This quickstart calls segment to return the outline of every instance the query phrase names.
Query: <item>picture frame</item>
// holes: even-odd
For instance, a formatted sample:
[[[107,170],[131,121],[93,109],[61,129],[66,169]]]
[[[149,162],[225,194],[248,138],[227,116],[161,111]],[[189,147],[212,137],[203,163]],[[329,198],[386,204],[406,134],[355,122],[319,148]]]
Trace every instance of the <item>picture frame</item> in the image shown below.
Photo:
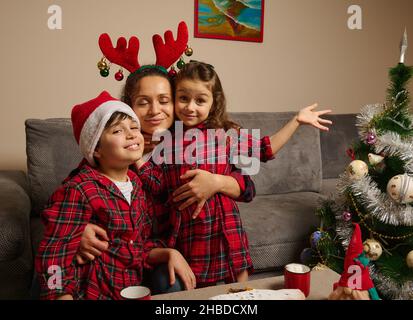
[[[194,36],[197,38],[206,38],[228,40],[256,42],[263,42],[264,28],[264,0],[195,0],[195,4],[194,25],[195,29]]]

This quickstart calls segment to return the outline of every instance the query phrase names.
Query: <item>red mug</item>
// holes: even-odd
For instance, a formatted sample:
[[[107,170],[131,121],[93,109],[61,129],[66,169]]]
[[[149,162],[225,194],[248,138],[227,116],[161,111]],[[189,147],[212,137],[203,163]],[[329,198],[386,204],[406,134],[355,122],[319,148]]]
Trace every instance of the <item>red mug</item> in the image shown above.
[[[304,293],[305,297],[309,297],[310,289],[311,269],[307,266],[300,264],[293,263],[285,266],[284,273],[284,289],[300,289]]]
[[[151,300],[151,293],[149,288],[141,286],[131,286],[123,289],[120,293],[121,297],[128,300]]]

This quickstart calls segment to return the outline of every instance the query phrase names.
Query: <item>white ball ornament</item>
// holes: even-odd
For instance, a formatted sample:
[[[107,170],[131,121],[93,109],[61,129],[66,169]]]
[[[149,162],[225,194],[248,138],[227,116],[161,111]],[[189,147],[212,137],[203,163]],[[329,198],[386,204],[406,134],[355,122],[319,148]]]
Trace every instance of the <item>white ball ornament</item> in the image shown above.
[[[387,185],[387,193],[395,202],[403,204],[408,204],[413,202],[413,177],[406,174],[398,175],[390,179]]]
[[[382,248],[379,242],[373,239],[368,239],[363,243],[363,247],[364,251],[369,259],[373,261],[375,261],[379,259],[382,254]]]
[[[413,269],[413,250],[409,252],[406,258],[406,262],[408,267]]]
[[[367,175],[368,173],[368,167],[366,163],[360,160],[355,160],[351,162],[347,168],[347,172],[351,180],[358,180]]]

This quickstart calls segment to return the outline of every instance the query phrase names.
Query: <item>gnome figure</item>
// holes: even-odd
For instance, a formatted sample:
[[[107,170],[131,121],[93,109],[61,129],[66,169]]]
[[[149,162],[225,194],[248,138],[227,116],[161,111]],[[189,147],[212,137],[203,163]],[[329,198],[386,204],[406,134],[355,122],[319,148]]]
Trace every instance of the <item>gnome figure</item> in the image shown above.
[[[354,231],[347,250],[344,262],[344,270],[338,283],[334,283],[334,290],[330,295],[328,299],[331,300],[380,300],[369,274],[369,267],[368,269],[369,260],[363,250],[363,245],[360,227],[358,224],[354,224]]]

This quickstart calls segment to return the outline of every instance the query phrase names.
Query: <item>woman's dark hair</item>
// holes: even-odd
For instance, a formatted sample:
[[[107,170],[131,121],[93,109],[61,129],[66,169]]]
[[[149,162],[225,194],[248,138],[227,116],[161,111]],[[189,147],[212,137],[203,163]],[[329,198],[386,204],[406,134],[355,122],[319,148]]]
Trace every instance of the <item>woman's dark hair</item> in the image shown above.
[[[226,98],[219,78],[212,65],[196,61],[192,61],[189,63],[185,64],[183,68],[180,70],[175,79],[175,87],[181,81],[187,79],[192,80],[196,80],[208,83],[209,89],[213,96],[213,103],[207,119],[205,120],[207,128],[216,129],[222,128],[225,130],[241,128],[238,124],[230,120],[226,108]]]
[[[162,70],[154,65],[148,65],[144,68],[140,70],[130,74],[127,79],[124,88],[123,88],[121,100],[132,108],[134,100],[134,96],[139,89],[138,84],[141,79],[145,77],[152,76],[158,76],[167,79],[171,86],[172,96],[174,92],[173,82],[170,78],[167,73]]]

